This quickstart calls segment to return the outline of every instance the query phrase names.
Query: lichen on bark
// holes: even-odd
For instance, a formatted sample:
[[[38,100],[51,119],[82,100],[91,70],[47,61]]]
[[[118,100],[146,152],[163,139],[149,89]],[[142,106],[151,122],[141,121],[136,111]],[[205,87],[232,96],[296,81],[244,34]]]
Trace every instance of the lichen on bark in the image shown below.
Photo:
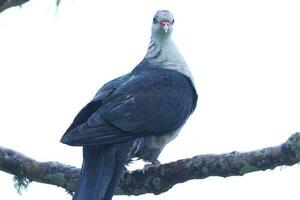
[[[147,193],[159,194],[167,191],[175,185],[181,183],[194,179],[203,179],[212,176],[219,176],[223,177],[236,176],[240,176],[254,171],[272,169],[278,166],[288,166],[296,164],[300,161],[300,133],[295,133],[285,142],[280,145],[247,152],[233,152],[222,154],[216,154],[198,155],[191,158],[183,159],[153,167],[145,171],[141,170],[136,170],[129,173],[127,171],[115,193],[116,195],[139,195]],[[64,188],[71,193],[75,190],[80,174],[80,169],[71,166],[56,162],[39,162],[32,159],[11,149],[0,147],[0,170],[16,175],[23,181],[22,177],[31,181],[35,181],[55,185]],[[24,181],[25,185],[28,181]]]
[[[300,132],[296,132],[298,133],[295,133],[287,140],[286,145],[294,155],[295,162],[296,160],[297,162],[300,158]]]
[[[27,178],[23,176],[14,176],[13,178],[14,186],[18,194],[21,195],[24,190],[27,190],[28,187],[31,181],[32,180],[30,180]]]

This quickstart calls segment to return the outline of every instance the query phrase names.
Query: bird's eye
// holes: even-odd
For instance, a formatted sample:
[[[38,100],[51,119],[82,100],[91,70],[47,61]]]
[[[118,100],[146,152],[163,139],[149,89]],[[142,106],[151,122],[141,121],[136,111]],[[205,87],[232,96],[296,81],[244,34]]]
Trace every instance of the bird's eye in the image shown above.
[[[175,20],[173,18],[172,24],[174,24]]]
[[[153,23],[156,24],[157,22],[157,20],[154,16],[153,21]]]

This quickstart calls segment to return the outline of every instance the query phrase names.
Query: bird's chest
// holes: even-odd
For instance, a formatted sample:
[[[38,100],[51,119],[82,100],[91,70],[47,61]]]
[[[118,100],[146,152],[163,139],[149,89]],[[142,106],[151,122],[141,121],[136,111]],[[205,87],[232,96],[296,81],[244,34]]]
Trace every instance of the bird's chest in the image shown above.
[[[161,136],[149,136],[136,139],[134,146],[135,146],[135,151],[133,156],[131,157],[135,157],[143,159],[145,161],[152,162],[156,161],[161,152],[165,146],[167,144],[177,137],[178,133],[179,133],[181,128],[180,128],[171,133]]]

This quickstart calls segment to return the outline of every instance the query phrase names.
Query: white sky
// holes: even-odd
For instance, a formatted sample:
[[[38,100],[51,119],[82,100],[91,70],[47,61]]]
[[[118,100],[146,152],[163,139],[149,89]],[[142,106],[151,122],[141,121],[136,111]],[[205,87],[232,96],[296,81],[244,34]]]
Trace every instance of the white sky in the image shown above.
[[[59,143],[60,138],[77,113],[93,96],[104,83],[131,70],[144,56],[149,40],[152,17],[157,9],[170,9],[175,15],[174,39],[185,57],[193,73],[199,96],[198,107],[176,140],[168,145],[160,157],[161,162],[167,162],[204,153],[223,153],[235,150],[246,151],[279,144],[287,139],[290,134],[300,130],[300,25],[300,1],[259,0],[245,1],[238,0],[190,1],[142,1],[138,0],[116,1],[78,0],[63,0],[56,15],[55,0],[47,1],[32,0],[21,8],[13,8],[0,14],[0,89],[1,93],[0,110],[1,132],[0,130],[1,146],[12,148],[41,161],[57,161],[81,167],[81,149],[69,147]],[[163,199],[246,199],[294,199],[299,196],[300,167],[296,166],[254,173],[239,177],[223,178],[213,177],[177,185],[167,193],[154,197],[150,194],[137,197],[115,196],[115,200],[134,199],[138,200]],[[0,171],[0,199],[16,200],[51,199],[72,199],[63,189],[44,184],[32,183],[22,196],[18,195],[13,187],[12,176]]]

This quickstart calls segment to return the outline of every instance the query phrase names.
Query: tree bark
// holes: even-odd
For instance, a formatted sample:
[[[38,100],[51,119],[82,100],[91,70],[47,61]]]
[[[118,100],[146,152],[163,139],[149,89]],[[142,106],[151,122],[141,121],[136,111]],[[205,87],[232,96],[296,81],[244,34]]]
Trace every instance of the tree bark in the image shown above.
[[[0,0],[0,13],[9,8],[16,6],[20,6],[25,3],[29,1],[30,0]]]
[[[212,176],[219,176],[223,177],[236,176],[241,176],[248,173],[261,170],[272,169],[278,166],[286,165],[290,166],[300,162],[300,132],[294,134],[285,142],[278,146],[270,147],[248,152],[234,152],[222,154],[216,154],[200,155],[157,166],[151,167],[145,171],[141,170],[137,170],[132,172],[126,172],[116,192],[116,195],[139,195],[147,193],[159,194],[167,191],[176,184],[185,182],[194,179],[203,179]],[[71,166],[56,162],[39,162],[13,150],[2,147],[0,147],[0,170],[4,171],[8,173],[34,181],[55,185],[64,188],[68,191],[74,191],[79,178],[80,169]]]

